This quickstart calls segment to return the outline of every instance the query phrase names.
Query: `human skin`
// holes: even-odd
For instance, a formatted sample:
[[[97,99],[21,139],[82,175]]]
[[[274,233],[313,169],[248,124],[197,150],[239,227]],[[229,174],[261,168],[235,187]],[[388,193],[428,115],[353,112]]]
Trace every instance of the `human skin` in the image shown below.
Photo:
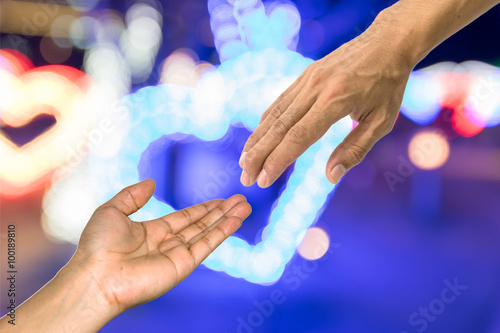
[[[332,153],[326,165],[326,178],[333,183],[338,183],[345,173],[363,160],[375,143],[391,131],[401,106],[405,88],[412,69],[433,49],[446,39],[500,2],[499,0],[401,0],[392,6],[382,11],[367,30],[358,37],[340,47],[325,57],[311,64],[302,74],[264,113],[257,128],[247,141],[240,159],[242,170],[241,181],[243,185],[250,186],[257,182],[260,187],[268,187],[310,146],[324,135],[330,126],[345,116],[349,116],[358,124]]]
[[[84,230],[73,258],[59,271],[55,277],[27,301],[17,308],[15,326],[8,323],[9,317],[3,317],[0,321],[0,332],[72,332],[96,332],[114,317],[130,308],[157,298],[167,292],[183,280],[219,245],[239,228],[242,222],[252,211],[244,196],[236,195],[226,200],[217,199],[184,209],[153,220],[139,223],[131,221],[128,216],[141,208],[153,195],[155,183],[150,179],[126,188],[95,211]]]

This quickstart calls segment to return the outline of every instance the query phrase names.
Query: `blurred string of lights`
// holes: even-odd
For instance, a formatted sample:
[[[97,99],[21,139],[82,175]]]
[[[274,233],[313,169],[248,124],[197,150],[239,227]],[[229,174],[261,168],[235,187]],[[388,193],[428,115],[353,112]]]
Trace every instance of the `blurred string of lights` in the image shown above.
[[[209,268],[225,271],[231,275],[259,283],[275,281],[280,277],[285,265],[290,259],[295,251],[297,237],[315,221],[334,186],[325,179],[323,170],[331,151],[349,131],[352,125],[350,120],[344,119],[330,129],[325,136],[298,159],[284,191],[272,211],[261,242],[254,246],[237,237],[231,237],[203,263]],[[99,201],[104,201],[125,185],[139,181],[138,165],[142,154],[151,143],[164,135],[177,135],[181,139],[183,135],[192,134],[206,141],[219,139],[227,130],[230,124],[240,122],[253,129],[250,123],[257,124],[260,117],[258,113],[248,114],[241,118],[241,112],[227,112],[228,107],[217,109],[221,112],[217,118],[215,109],[211,110],[212,116],[199,123],[199,109],[203,110],[206,105],[197,103],[197,94],[214,93],[209,87],[205,93],[200,86],[195,92],[190,88],[166,84],[153,88],[145,88],[130,97],[129,104],[136,119],[130,119],[133,123],[119,153],[113,158],[105,160],[90,155],[90,169],[95,185],[100,189]],[[174,208],[153,198],[132,218],[139,220],[145,220],[173,212]],[[270,80],[263,75],[261,81]],[[144,105],[148,100],[150,105]],[[156,112],[149,111],[157,108]]]
[[[208,0],[208,9],[210,16],[210,24],[214,37],[214,43],[220,58],[221,62],[254,50],[269,48],[295,51],[298,39],[298,33],[300,29],[300,15],[294,4],[289,1],[273,1],[264,3],[259,0]]]
[[[245,10],[227,2],[219,4],[226,10],[226,18],[231,22],[229,14],[236,15],[246,23],[232,23],[233,30],[246,32],[233,40],[224,39],[219,45],[224,61],[218,68],[208,66],[198,77],[194,89],[191,79],[196,72],[196,61],[184,52],[179,52],[164,62],[165,75],[161,75],[163,82],[175,82],[144,88],[126,98],[125,102],[130,109],[129,131],[122,143],[120,151],[111,158],[105,159],[91,155],[89,159],[90,168],[94,183],[99,189],[99,202],[105,201],[125,185],[139,181],[138,167],[142,154],[152,142],[167,134],[173,136],[172,141],[180,140],[187,135],[193,135],[205,141],[213,141],[222,137],[231,125],[242,124],[251,130],[255,129],[264,110],[312,61],[286,48],[298,32],[298,27],[293,35],[285,34],[276,41],[276,35],[269,41],[269,30],[259,34],[253,34],[250,16],[261,21],[254,29],[260,29],[268,23],[277,31],[282,27],[290,27],[290,19],[299,21],[296,9],[289,10],[291,4],[285,3],[271,6],[266,15],[265,7],[260,1],[240,2]],[[343,139],[352,127],[352,122],[346,118],[333,126],[322,139],[312,146],[297,160],[284,190],[273,206],[268,223],[262,234],[262,240],[253,246],[244,240],[234,236],[225,241],[204,263],[207,267],[256,283],[269,283],[278,280],[307,230],[318,218],[334,187],[324,176],[324,167],[331,152]],[[133,218],[140,220],[150,219],[173,212],[174,208],[153,198]],[[171,64],[180,64],[175,70],[170,70]],[[268,47],[276,43],[275,49]],[[303,253],[309,253],[306,246]],[[220,18],[218,23],[224,26]],[[315,240],[314,236],[306,238]],[[213,29],[221,29],[212,25]]]
[[[298,11],[292,3],[284,1],[263,2],[256,0],[209,0],[208,6],[215,45],[222,63],[218,68],[196,60],[196,56],[188,50],[177,51],[163,62],[159,86],[143,88],[123,100],[127,112],[109,112],[118,107],[115,102],[129,92],[132,84],[144,82],[150,75],[162,37],[161,32],[162,20],[159,5],[155,2],[133,4],[123,19],[120,13],[110,10],[90,11],[94,5],[76,1],[73,6],[83,13],[79,16],[61,15],[53,20],[48,37],[61,48],[77,47],[85,50],[84,69],[96,83],[86,96],[91,109],[111,120],[117,130],[106,137],[102,144],[93,147],[89,171],[84,164],[76,166],[72,176],[57,181],[44,198],[44,227],[47,233],[58,239],[76,242],[97,200],[84,199],[93,195],[87,179],[92,178],[99,203],[107,199],[119,189],[138,180],[137,166],[141,154],[155,138],[172,133],[191,133],[208,142],[220,138],[231,124],[241,123],[250,129],[255,129],[262,113],[285,88],[294,81],[311,61],[295,52],[301,21]],[[343,120],[298,160],[284,192],[276,203],[260,243],[253,247],[241,239],[233,237],[204,262],[209,267],[259,283],[277,281],[309,226],[314,223],[333,188],[323,176],[327,157],[351,127],[349,120]],[[473,66],[446,63],[412,73],[404,96],[402,114],[420,125],[430,125],[444,106],[453,109],[451,121],[454,129],[461,135],[470,136],[499,123],[499,83],[498,68],[478,63]],[[174,209],[153,199],[135,218],[146,219],[170,212]],[[0,57],[1,66],[9,62]],[[66,205],[59,205],[64,197]]]

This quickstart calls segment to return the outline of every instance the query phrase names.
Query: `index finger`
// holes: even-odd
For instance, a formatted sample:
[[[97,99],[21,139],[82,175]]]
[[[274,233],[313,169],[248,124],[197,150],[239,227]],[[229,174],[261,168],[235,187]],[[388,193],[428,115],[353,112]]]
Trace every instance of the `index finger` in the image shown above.
[[[305,71],[304,73],[275,100],[271,105],[263,114],[259,124],[255,130],[247,140],[242,152],[242,154],[239,163],[242,168],[246,153],[268,132],[268,130],[272,125],[289,107],[301,91],[302,84],[301,84]]]
[[[252,210],[250,205],[246,202],[241,202],[229,211],[215,223],[195,237],[190,242],[190,250],[195,260],[195,264],[198,265],[224,241],[236,231],[241,225],[243,220],[248,217]]]
[[[308,148],[322,137],[333,123],[340,119],[338,115],[333,116],[329,113],[323,112],[323,109],[318,106],[319,102],[316,102],[308,113],[297,123],[291,128],[281,142],[271,153],[265,161],[257,180],[258,184],[261,188],[265,188],[271,185],[283,173],[286,168],[305,152]]]
[[[170,232],[175,233],[179,232],[195,222],[202,218],[220,205],[225,200],[221,199],[216,199],[209,201],[196,205],[185,208],[158,218],[154,220],[162,223],[166,225]]]

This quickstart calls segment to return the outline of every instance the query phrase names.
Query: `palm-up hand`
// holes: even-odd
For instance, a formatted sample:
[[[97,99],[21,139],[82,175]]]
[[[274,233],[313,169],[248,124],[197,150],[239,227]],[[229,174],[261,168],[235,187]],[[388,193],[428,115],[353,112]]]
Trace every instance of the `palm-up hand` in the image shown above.
[[[99,284],[105,297],[119,312],[136,305],[155,299],[168,291],[184,279],[219,245],[239,228],[242,222],[251,212],[251,208],[243,196],[237,195],[225,200],[213,200],[172,213],[157,219],[140,223],[131,221],[128,216],[144,206],[153,194],[155,186],[153,180],[147,180],[124,189],[109,201],[97,209],[84,230],[76,253],[73,259],[85,267]]]

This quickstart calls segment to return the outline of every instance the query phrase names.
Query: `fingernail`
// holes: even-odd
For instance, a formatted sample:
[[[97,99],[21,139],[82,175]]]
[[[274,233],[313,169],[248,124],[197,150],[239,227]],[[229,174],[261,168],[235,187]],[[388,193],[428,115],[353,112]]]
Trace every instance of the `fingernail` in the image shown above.
[[[345,174],[347,170],[346,169],[342,164],[337,164],[330,172],[331,176],[334,182],[334,184],[337,184]]]
[[[259,175],[258,178],[257,182],[259,186],[260,187],[262,188],[267,187],[267,181],[268,177],[267,176],[267,172],[264,170],[262,170]]]
[[[240,180],[243,185],[246,186],[250,186],[250,180],[247,173],[244,170],[241,175],[241,176]]]
[[[241,155],[240,159],[239,160],[239,165],[242,169],[244,167],[244,163],[246,158],[247,152],[243,152]]]

